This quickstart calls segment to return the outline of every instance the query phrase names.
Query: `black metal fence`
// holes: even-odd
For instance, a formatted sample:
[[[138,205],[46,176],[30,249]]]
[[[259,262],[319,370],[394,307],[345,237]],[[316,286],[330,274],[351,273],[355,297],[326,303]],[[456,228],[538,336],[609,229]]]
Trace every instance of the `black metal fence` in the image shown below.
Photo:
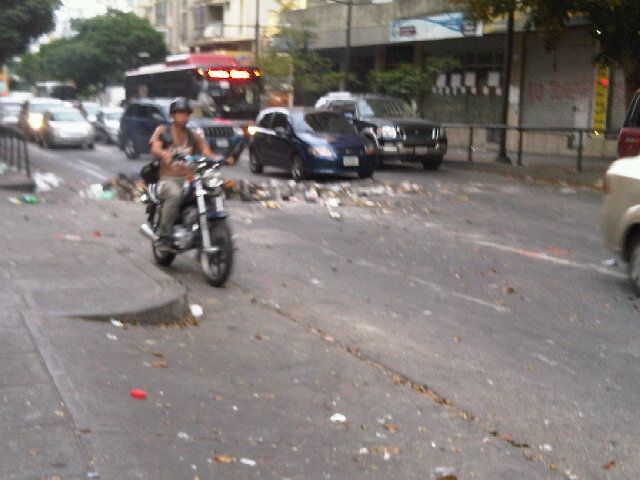
[[[576,170],[579,172],[583,171],[584,151],[585,140],[590,137],[596,135],[606,138],[614,138],[618,136],[618,131],[601,131],[597,132],[592,129],[565,127],[509,127],[502,124],[478,124],[446,123],[442,126],[448,129],[464,129],[468,130],[467,155],[467,161],[472,162],[475,148],[475,133],[480,130],[485,131],[492,131],[496,133],[498,137],[502,135],[504,131],[517,131],[516,165],[523,166],[523,157],[524,151],[523,146],[525,133],[538,133],[547,134],[566,135],[569,143],[573,144],[572,148],[576,150]]]
[[[23,171],[27,176],[31,177],[31,170],[26,138],[24,134],[16,128],[0,126],[0,161],[4,162],[11,168],[18,171]]]

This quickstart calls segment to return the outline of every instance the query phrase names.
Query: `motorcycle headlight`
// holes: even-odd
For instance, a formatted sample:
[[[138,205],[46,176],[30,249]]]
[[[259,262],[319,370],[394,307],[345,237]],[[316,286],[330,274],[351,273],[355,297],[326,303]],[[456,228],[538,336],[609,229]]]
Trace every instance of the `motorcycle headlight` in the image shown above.
[[[377,133],[379,137],[386,139],[393,139],[397,138],[398,133],[396,127],[394,126],[389,125],[385,125],[380,128],[377,129]]]
[[[319,146],[315,146],[309,147],[309,153],[314,156],[317,157],[332,158],[334,155],[333,151],[329,146],[321,145],[317,145]]]
[[[211,170],[209,170],[203,174],[202,178],[202,182],[205,189],[210,190],[214,190],[218,189],[222,187],[224,183],[224,181],[218,173]]]
[[[244,130],[240,127],[233,127],[234,135],[237,136],[244,136]]]
[[[30,113],[28,119],[28,123],[32,130],[38,130],[43,127],[43,123],[44,117],[42,113]]]

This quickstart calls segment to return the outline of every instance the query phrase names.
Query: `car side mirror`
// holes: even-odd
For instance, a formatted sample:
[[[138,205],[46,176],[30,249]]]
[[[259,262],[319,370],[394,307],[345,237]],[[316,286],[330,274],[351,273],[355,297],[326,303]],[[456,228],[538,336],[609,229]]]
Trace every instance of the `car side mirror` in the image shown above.
[[[287,137],[289,133],[289,129],[288,129],[284,127],[275,127],[274,130],[277,136],[280,137]]]

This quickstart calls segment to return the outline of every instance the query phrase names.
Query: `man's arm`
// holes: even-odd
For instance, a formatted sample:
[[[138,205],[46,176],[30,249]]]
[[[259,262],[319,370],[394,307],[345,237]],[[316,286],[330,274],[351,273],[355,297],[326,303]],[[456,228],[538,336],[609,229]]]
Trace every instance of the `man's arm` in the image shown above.
[[[166,130],[166,126],[161,125],[156,128],[150,139],[149,143],[151,147],[151,152],[154,157],[160,159],[161,163],[165,164],[172,163],[173,155],[170,149],[164,149],[162,140],[161,136]]]
[[[202,155],[210,157],[214,155],[208,143],[203,136],[199,133],[194,132],[193,134],[198,152]]]

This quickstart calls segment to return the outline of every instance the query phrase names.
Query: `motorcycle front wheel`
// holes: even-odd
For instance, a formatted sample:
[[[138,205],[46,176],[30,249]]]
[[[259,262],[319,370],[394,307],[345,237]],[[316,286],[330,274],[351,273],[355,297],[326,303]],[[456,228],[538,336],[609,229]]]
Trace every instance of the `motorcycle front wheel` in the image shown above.
[[[221,249],[215,254],[208,255],[200,251],[200,258],[201,268],[207,282],[214,287],[222,287],[225,283],[230,274],[233,262],[233,248],[231,232],[226,219],[221,219],[213,221],[209,225],[209,232],[212,246]]]

